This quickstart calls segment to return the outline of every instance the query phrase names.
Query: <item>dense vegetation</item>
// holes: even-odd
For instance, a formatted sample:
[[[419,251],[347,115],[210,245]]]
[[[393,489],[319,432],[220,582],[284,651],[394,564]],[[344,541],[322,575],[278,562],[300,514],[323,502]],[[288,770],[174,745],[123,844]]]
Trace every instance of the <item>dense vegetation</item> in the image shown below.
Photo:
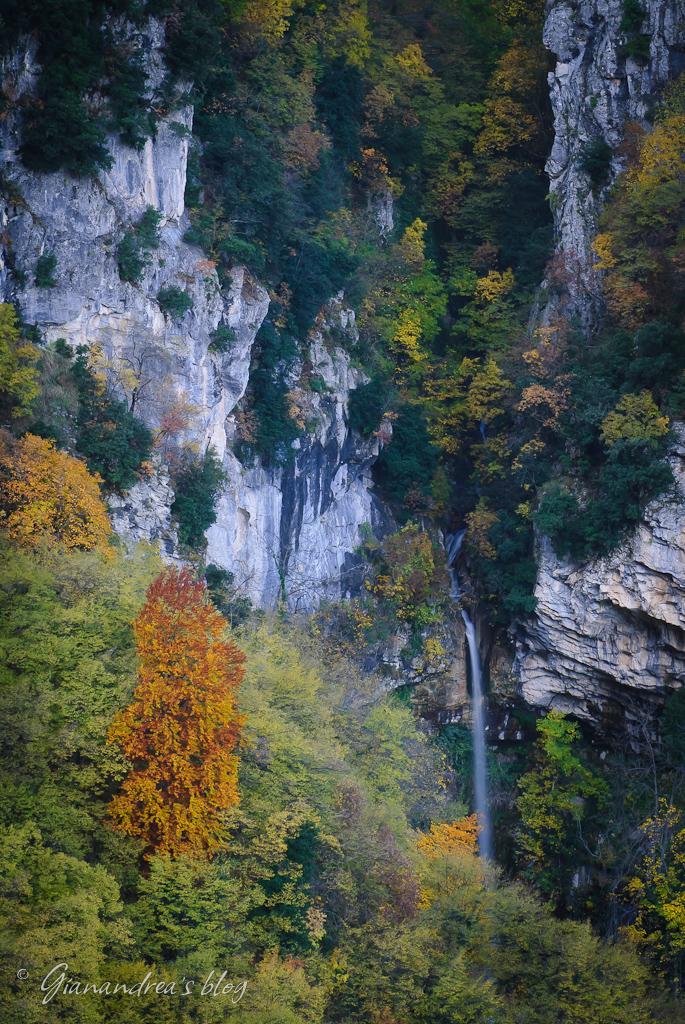
[[[205,542],[205,532],[216,520],[215,506],[221,484],[226,480],[222,465],[211,448],[204,453],[202,458],[187,456],[177,470],[174,481],[175,497],[172,507],[172,512],[178,523],[180,543],[192,548],[201,548]]]
[[[136,226],[125,233],[118,247],[117,258],[119,273],[122,279],[131,283],[137,283],[150,260],[150,252],[159,246],[159,225],[162,215],[153,207],[148,207]]]
[[[25,33],[33,33],[37,41],[37,58],[41,65],[37,92],[26,110],[23,129],[22,157],[27,165],[36,170],[49,172],[62,169],[76,175],[86,175],[111,164],[106,139],[108,130],[115,128],[129,145],[139,146],[152,131],[154,123],[145,94],[146,78],[142,60],[142,45],[139,39],[132,45],[124,23],[113,19],[123,15],[140,25],[145,6],[125,0],[70,0],[66,2],[20,2],[4,0],[0,5],[3,48],[7,53]],[[91,100],[98,90],[106,101],[102,109]]]
[[[367,535],[361,551],[362,596],[304,622],[255,614],[228,571],[200,563],[225,474],[212,449],[199,453],[183,441],[190,413],[181,401],[164,409],[153,432],[139,418],[151,377],[144,348],[124,360],[45,341],[8,305],[0,305],[0,587],[2,836],[3,1020],[23,1021],[333,1024],[618,1024],[678,1021],[683,984],[685,859],[683,701],[677,694],[665,705],[658,743],[648,720],[628,751],[599,752],[577,725],[556,712],[520,724],[530,739],[491,763],[501,875],[475,857],[468,729],[450,725],[436,739],[419,730],[405,695],[393,697],[353,659],[401,632],[405,660],[440,666],[449,586],[436,527],[466,527],[465,548],[477,597],[498,627],[533,609],[535,528],[577,561],[612,550],[652,498],[669,487],[671,425],[685,413],[685,234],[685,83],[674,81],[657,106],[653,130],[629,124],[620,153],[627,167],[609,192],[594,250],[608,309],[592,337],[563,313],[572,261],[553,256],[543,168],[550,134],[539,1],[481,0],[369,3],[77,0],[21,3],[0,0],[4,49],[32,31],[41,65],[36,94],[22,103],[22,160],[33,170],[87,176],[109,166],[108,132],[138,148],[190,88],[195,111],[187,200],[192,222],[186,239],[201,246],[223,285],[238,261],[270,286],[271,306],[253,347],[249,386],[237,412],[236,453],[243,463],[285,467],[306,424],[293,410],[292,387],[321,388],[307,363],[306,339],[324,303],[342,289],[357,313],[361,341],[335,337],[370,378],[350,398],[350,425],[370,439],[387,413],[394,431],[374,470],[400,525],[380,542]],[[175,493],[172,511],[184,553],[199,572],[166,570],[145,547],[124,553],[111,534],[104,498],[144,480],[157,460],[167,463]],[[242,999],[60,996],[44,1007],[36,983],[57,952],[81,981],[135,984],[148,972],[169,985],[222,973],[248,982]],[[159,242],[159,214],[151,208],[115,243],[119,277],[134,288]],[[604,194],[615,153],[599,136],[579,158],[588,189]],[[145,73],[150,14],[162,19],[167,75],[152,95]],[[622,16],[626,55],[645,60],[644,8],[629,0]],[[157,292],[159,308],[179,329],[194,305],[187,291],[170,285]],[[544,272],[559,315],[530,333],[529,310]],[[38,288],[55,288],[61,269],[48,249],[30,270]],[[215,359],[230,358],[234,332],[222,324],[209,346]]]
[[[23,336],[13,307],[0,303],[0,354],[6,351],[0,382],[0,399],[14,429],[20,433],[26,428],[84,457],[91,472],[98,474],[110,490],[122,492],[130,489],[143,472],[153,444],[152,433],[133,412],[134,400],[127,402],[108,377],[107,365],[98,351],[89,353],[82,349],[74,354],[62,339],[51,345],[36,346]]]
[[[203,1021],[293,1022],[392,1020],[475,1024],[488,1016],[501,1023],[556,1020],[602,1024],[677,1020],[677,1013],[626,942],[604,946],[585,924],[559,921],[521,885],[485,879],[474,852],[475,825],[449,797],[451,787],[438,751],[416,729],[410,710],[392,698],[369,699],[377,684],[300,628],[269,621],[244,627],[216,660],[223,623],[208,603],[203,586],[168,571],[144,594],[159,570],[157,558],[143,548],[125,559],[49,546],[14,547],[3,541],[1,642],[6,654],[1,690],[3,808],[0,864],[3,924],[10,938],[2,948],[4,1021]],[[248,655],[237,702],[245,720],[236,765],[240,799],[207,788],[201,764],[179,740],[186,730],[200,738],[212,706],[240,680],[238,644]],[[81,982],[110,983],[110,995],[59,993],[45,1006],[37,982],[15,980],[17,962],[40,980],[57,954]],[[146,785],[145,773],[158,773],[162,751],[191,797],[189,818],[151,815],[161,791]],[[211,972],[248,985],[240,1001],[200,996],[200,984]],[[114,983],[134,985],[148,972],[176,990],[177,996],[111,994]],[[586,777],[558,752],[567,783],[550,814],[578,814],[570,793]],[[207,663],[190,692],[171,684],[174,671],[199,670],[198,650]],[[211,713],[212,729],[232,729],[232,697],[221,720]],[[223,805],[218,832],[204,809]],[[199,979],[191,995],[180,997],[181,979]],[[532,835],[539,826],[524,806],[523,819]],[[205,820],[210,826],[211,860],[202,840]],[[176,716],[163,717],[170,699]],[[162,729],[175,720],[182,731]],[[160,675],[161,657],[171,667]]]
[[[452,401],[449,381],[464,357],[477,358],[483,347],[501,349],[524,323],[532,293],[541,278],[551,239],[542,168],[547,146],[548,120],[545,97],[545,57],[539,42],[541,7],[498,4],[435,5],[429,16],[410,2],[391,8],[330,4],[324,13],[308,5],[245,10],[234,27],[233,45],[213,54],[198,84],[201,98],[195,124],[199,147],[187,197],[194,218],[190,238],[203,246],[223,274],[237,259],[271,282],[279,302],[255,349],[239,449],[242,459],[256,452],[270,462],[287,460],[296,429],[288,415],[287,378],[320,305],[343,286],[359,311],[362,336],[358,354],[373,382],[352,399],[352,421],[366,436],[377,428],[384,410],[398,413],[395,441],[378,464],[379,479],[401,516],[451,513],[444,463],[449,478],[466,471],[447,442],[452,427],[441,406]],[[374,217],[389,202],[395,205],[396,230],[390,239],[381,237]]]
[[[1,776],[4,790],[0,871],[6,977],[3,1012],[7,1021],[120,1021],[175,1020],[321,1021],[480,1022],[485,1014],[502,1024],[557,1019],[570,1022],[676,1021],[679,1012],[656,973],[679,989],[685,928],[682,916],[682,709],[675,697],[665,713],[663,746],[654,750],[647,730],[643,749],[603,761],[580,743],[579,728],[553,712],[538,724],[539,741],[493,771],[501,860],[519,880],[486,879],[475,855],[476,822],[463,816],[470,797],[467,735],[445,733],[437,743],[418,731],[411,709],[344,656],[371,630],[403,624],[421,646],[424,630],[440,623],[447,588],[441,551],[413,521],[379,544],[368,537],[369,589],[381,617],[350,604],[351,641],[312,622],[263,620],[231,589],[230,574],[208,566],[207,588],[186,570],[160,572],[159,557],[143,547],[124,556],[113,544],[99,485],[83,461],[29,431],[17,438],[46,379],[58,361],[78,403],[79,373],[93,385],[95,370],[80,356],[74,384],[74,359],[60,345],[42,350],[23,341],[15,319],[5,312],[2,393],[9,423],[0,452],[2,718]],[[75,980],[107,987],[99,994],[60,990],[46,1005],[36,981],[55,963],[55,950]],[[227,969],[237,1001],[202,997],[200,985]],[[138,984],[149,972],[169,993],[130,997],[120,987]],[[186,487],[190,525],[202,513],[201,488]],[[212,601],[241,628],[230,638]],[[445,653],[429,636],[422,655],[439,660]],[[194,979],[198,990],[173,1000],[184,980]],[[550,904],[540,903],[521,880],[531,883]],[[602,943],[585,918],[610,937]]]

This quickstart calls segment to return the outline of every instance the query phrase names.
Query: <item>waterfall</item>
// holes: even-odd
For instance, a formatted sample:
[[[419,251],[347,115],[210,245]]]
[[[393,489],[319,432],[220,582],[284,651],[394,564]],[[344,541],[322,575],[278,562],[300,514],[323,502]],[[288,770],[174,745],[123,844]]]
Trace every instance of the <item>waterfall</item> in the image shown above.
[[[492,829],[488,796],[488,784],[486,750],[485,705],[481,664],[474,624],[466,609],[462,607],[461,613],[464,623],[469,654],[472,694],[472,729],[474,784],[474,802],[480,825],[479,842],[480,853],[483,858],[491,860],[493,855],[492,842]],[[456,602],[460,599],[461,591],[456,562],[463,541],[465,530],[447,536],[448,567],[451,580],[451,596]]]

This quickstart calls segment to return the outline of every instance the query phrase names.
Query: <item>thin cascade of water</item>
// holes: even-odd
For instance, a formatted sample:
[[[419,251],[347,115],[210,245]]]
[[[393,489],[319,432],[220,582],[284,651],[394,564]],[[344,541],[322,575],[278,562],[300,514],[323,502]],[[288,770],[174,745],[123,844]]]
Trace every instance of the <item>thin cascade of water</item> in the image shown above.
[[[479,848],[482,857],[491,861],[493,855],[492,828],[488,795],[488,780],[486,750],[485,703],[480,656],[477,641],[475,627],[466,609],[462,608],[461,612],[465,627],[469,655],[472,691],[472,721],[474,788],[474,802],[480,825]],[[465,530],[447,536],[446,543],[451,584],[451,597],[457,602],[461,595],[460,583],[456,566],[458,555],[462,545]]]

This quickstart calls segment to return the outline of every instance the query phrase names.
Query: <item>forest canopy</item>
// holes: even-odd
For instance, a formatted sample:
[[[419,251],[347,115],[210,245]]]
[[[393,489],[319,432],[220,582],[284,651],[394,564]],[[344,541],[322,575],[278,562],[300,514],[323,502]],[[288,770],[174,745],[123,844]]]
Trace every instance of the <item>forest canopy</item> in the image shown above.
[[[479,857],[470,722],[451,697],[469,701],[461,611],[473,610],[488,673],[535,606],[536,556],[544,539],[576,565],[611,554],[674,478],[669,457],[685,408],[685,76],[676,77],[654,101],[651,122],[628,124],[618,150],[600,136],[584,143],[575,169],[601,212],[591,252],[603,313],[591,332],[565,310],[573,259],[555,250],[546,160],[553,140],[542,0],[186,0],[0,0],[0,54],[9,68],[28,36],[31,89],[17,93],[18,64],[0,89],[0,125],[14,124],[21,170],[98,191],[113,163],[113,140],[138,153],[163,130],[187,149],[186,215],[171,227],[147,200],[103,242],[117,289],[143,300],[187,358],[199,303],[192,278],[160,279],[165,231],[191,248],[206,292],[227,298],[237,266],[263,285],[269,307],[248,353],[226,310],[204,335],[203,384],[218,404],[237,345],[250,369],[223,445],[191,435],[192,402],[178,393],[151,416],[145,391],[159,368],[94,343],[79,347],[29,321],[20,303],[0,303],[0,844],[2,1014],[9,1024],[539,1024],[657,1024],[681,1020],[685,937],[685,703],[669,677],[658,723],[635,711],[630,742],[613,745],[553,706],[533,712],[510,690],[498,695],[505,722],[488,753],[498,863]],[[326,350],[342,351],[356,385],[339,405],[344,432],[383,503],[383,534],[358,522],[358,547],[347,553],[353,597],[304,616],[289,612],[282,557],[263,551],[279,578],[277,609],[253,609],[250,587],[206,554],[229,464],[243,480],[261,475],[285,508],[307,444],[325,462],[311,409],[336,399],[310,356],[317,331]],[[69,274],[46,238],[27,267],[10,248],[1,268],[16,296],[29,284],[47,309]],[[44,1002],[37,983],[59,955],[79,982],[132,987],[149,973],[179,999],[89,991]],[[648,61],[645,8],[628,0],[621,19],[621,60]],[[148,546],[134,529],[112,530],[112,511],[125,521],[135,501],[169,512]],[[206,999],[194,982],[224,973],[243,989],[239,999]],[[466,594],[446,566],[446,537],[459,541]],[[9,161],[0,186],[15,210],[24,202]],[[354,311],[353,331],[326,320],[334,303]],[[450,701],[438,708],[429,684],[446,678]],[[542,280],[551,315],[540,317]]]

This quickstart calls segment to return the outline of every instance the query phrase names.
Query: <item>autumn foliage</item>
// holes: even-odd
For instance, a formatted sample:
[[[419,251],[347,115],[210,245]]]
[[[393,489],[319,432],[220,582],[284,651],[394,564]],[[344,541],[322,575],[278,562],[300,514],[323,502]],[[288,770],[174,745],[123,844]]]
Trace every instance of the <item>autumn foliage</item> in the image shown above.
[[[382,544],[380,570],[373,580],[367,581],[366,588],[382,601],[389,603],[394,609],[398,619],[418,625],[426,625],[435,619],[434,597],[445,587],[446,581],[430,536],[413,522],[409,522],[402,529],[386,538]]]
[[[595,269],[604,272],[603,288],[609,309],[618,324],[632,330],[663,316],[670,308],[677,316],[683,302],[683,269],[685,257],[682,229],[685,200],[685,79],[682,75],[668,86],[657,111],[653,130],[645,133],[639,125],[629,125],[623,151],[628,160],[628,169],[619,179],[601,221],[602,230],[594,240]]]
[[[115,829],[143,840],[147,852],[210,856],[220,847],[223,812],[238,802],[236,746],[242,721],[236,710],[236,690],[242,680],[244,655],[232,641],[225,639],[226,622],[209,601],[204,582],[197,582],[187,569],[164,570],[148,589],[147,600],[134,625],[139,665],[138,684],[132,704],[114,719],[108,741],[119,746],[133,766],[108,809]]]
[[[23,339],[14,307],[10,304],[0,303],[0,416],[14,418],[26,415],[30,412],[39,392],[35,365],[38,358],[37,348]]]
[[[624,896],[636,909],[635,918],[622,929],[624,936],[661,969],[672,974],[678,973],[679,961],[685,949],[685,900],[683,893],[685,878],[685,831],[680,810],[666,798],[661,797],[655,814],[640,825],[643,844],[644,856],[636,866],[635,873],[626,883]]]
[[[421,835],[417,842],[418,849],[427,859],[432,860],[447,855],[476,855],[479,828],[477,814],[472,814],[452,822],[432,823],[428,832]]]
[[[70,549],[99,550],[108,553],[111,528],[100,492],[100,478],[90,473],[83,462],[56,448],[53,441],[27,434],[17,441],[7,433],[0,433],[0,523],[7,531],[11,539],[19,543],[33,545],[44,538],[57,539]]]
[[[482,864],[476,860],[479,826],[478,815],[472,814],[454,821],[432,823],[428,832],[420,834],[417,840],[417,849],[424,859],[426,868],[419,892],[419,907],[426,909],[441,897],[455,895],[463,886],[468,875],[479,885],[483,883]]]

